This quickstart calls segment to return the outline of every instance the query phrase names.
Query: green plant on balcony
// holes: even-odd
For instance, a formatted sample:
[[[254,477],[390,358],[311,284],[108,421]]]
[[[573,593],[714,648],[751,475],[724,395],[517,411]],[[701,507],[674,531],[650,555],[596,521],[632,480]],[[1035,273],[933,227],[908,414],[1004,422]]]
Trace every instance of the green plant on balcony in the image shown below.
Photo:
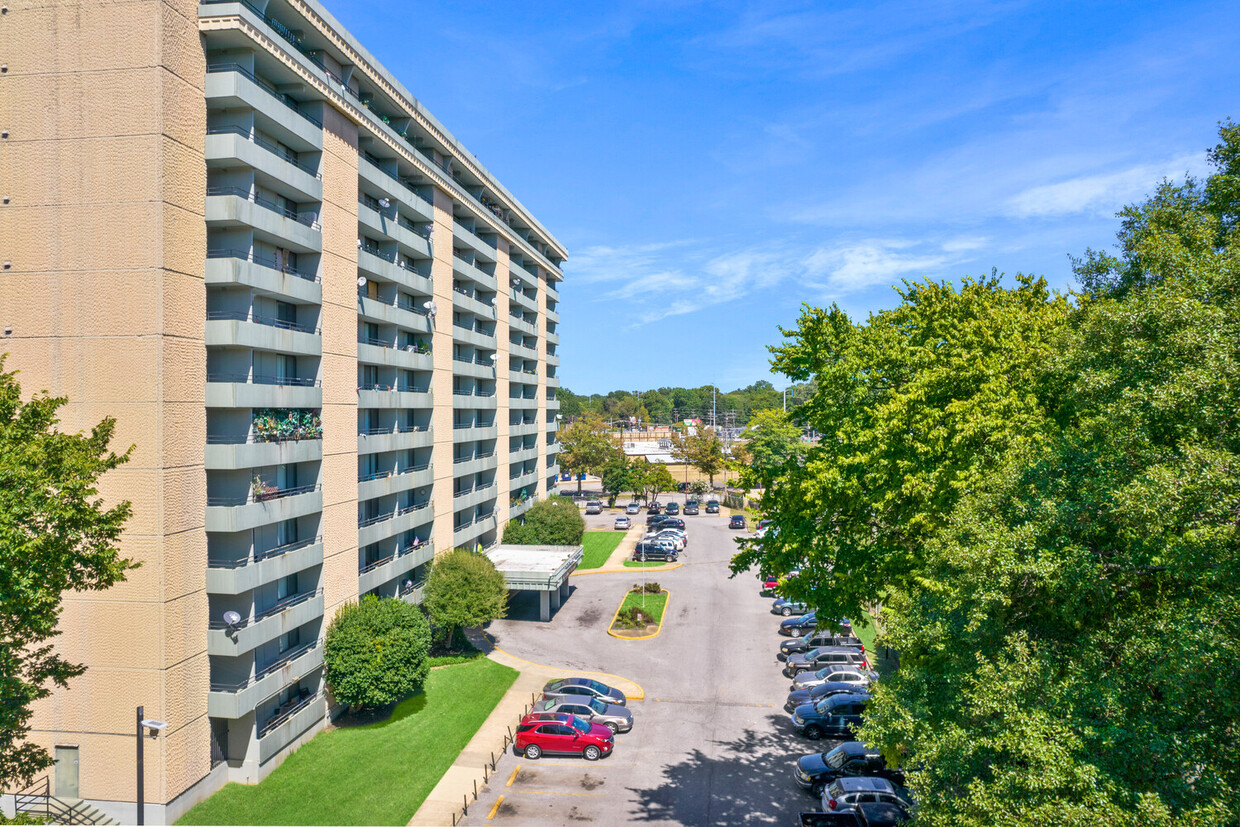
[[[277,442],[293,440],[321,439],[322,435],[321,419],[316,411],[301,409],[262,409],[254,412],[252,423],[256,439],[260,442]]]
[[[261,502],[274,498],[279,492],[279,487],[268,484],[256,475],[252,478],[251,487],[254,502]]]

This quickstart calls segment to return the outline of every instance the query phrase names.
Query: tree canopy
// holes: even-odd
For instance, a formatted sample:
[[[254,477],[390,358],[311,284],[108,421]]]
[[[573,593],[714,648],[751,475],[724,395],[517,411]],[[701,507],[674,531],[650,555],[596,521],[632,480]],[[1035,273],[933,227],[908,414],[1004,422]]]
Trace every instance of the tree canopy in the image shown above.
[[[347,603],[338,610],[326,631],[324,658],[327,682],[336,700],[354,707],[364,708],[390,705],[420,690],[429,672],[430,630],[428,621],[420,608],[403,600],[366,595],[358,603]]]
[[[781,408],[783,396],[769,381],[760,380],[747,387],[725,392],[715,387],[714,405],[712,410],[712,386],[695,388],[669,387],[640,391],[615,390],[606,394],[578,395],[562,387],[558,393],[562,415],[569,419],[592,415],[608,421],[636,417],[641,425],[668,424],[689,419],[699,419],[709,422],[713,409],[717,422],[722,423],[730,415],[738,426],[744,425],[756,414],[764,410]],[[797,395],[795,388],[788,396]]]
[[[605,424],[597,417],[587,417],[573,422],[558,432],[560,447],[558,461],[562,468],[572,473],[583,473],[598,474],[607,463],[620,453],[620,449],[613,441]],[[580,479],[577,490],[581,490]]]
[[[742,481],[746,488],[764,488],[774,479],[796,466],[804,455],[808,446],[802,440],[802,428],[794,422],[789,414],[781,409],[770,409],[761,412],[751,419],[742,436],[747,460],[742,473]]]
[[[48,641],[55,637],[65,591],[103,590],[124,579],[133,562],[119,556],[118,540],[132,509],[127,501],[107,508],[98,496],[98,478],[127,461],[131,450],[119,455],[108,450],[116,421],[107,417],[88,433],[68,434],[58,431],[58,411],[68,400],[37,394],[24,404],[16,373],[3,371],[5,355],[0,354],[0,789],[24,784],[53,762],[44,748],[24,740],[30,729],[33,702],[51,695],[50,684],[66,689],[69,679],[84,674],[85,666],[64,659]]]
[[[511,521],[504,527],[503,542],[507,544],[524,545],[577,545],[581,543],[585,528],[585,521],[575,503],[566,497],[554,496],[535,504],[521,516],[520,521]]]
[[[423,604],[436,627],[441,630],[446,641],[453,642],[456,629],[479,626],[506,615],[508,594],[504,578],[487,555],[464,549],[456,549],[439,557],[434,563],[424,589]]]
[[[713,429],[705,427],[698,427],[691,433],[673,432],[671,440],[673,457],[692,466],[702,473],[707,474],[713,487],[714,475],[724,469],[725,456],[723,442]]]
[[[1027,277],[1008,287],[995,277],[962,284],[906,283],[900,307],[855,325],[837,310],[806,310],[787,344],[773,349],[776,366],[795,379],[816,379],[815,395],[797,407],[796,418],[824,434],[803,463],[772,482],[761,505],[778,528],[737,555],[734,569],[762,560],[776,574],[803,569],[786,587],[828,612],[852,615],[881,598],[884,642],[898,649],[901,667],[877,685],[860,736],[908,768],[919,803],[918,824],[1224,824],[1240,818],[1240,535],[1240,433],[1235,426],[1240,395],[1240,129],[1226,122],[1211,156],[1216,172],[1205,181],[1163,182],[1148,200],[1122,210],[1117,253],[1088,252],[1075,263],[1084,292],[1071,303]]]

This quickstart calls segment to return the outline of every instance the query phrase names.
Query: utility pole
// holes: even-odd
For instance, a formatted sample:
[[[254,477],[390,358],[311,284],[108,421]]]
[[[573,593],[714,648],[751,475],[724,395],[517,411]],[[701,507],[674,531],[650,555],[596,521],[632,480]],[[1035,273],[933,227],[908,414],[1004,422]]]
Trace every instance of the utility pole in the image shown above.
[[[712,406],[711,421],[712,431],[716,426],[716,388],[712,384]]]
[[[144,716],[144,707],[139,705],[136,709],[136,732],[137,738],[136,749],[137,801],[136,799],[137,815],[136,822],[139,826],[144,824],[144,730],[143,722]]]

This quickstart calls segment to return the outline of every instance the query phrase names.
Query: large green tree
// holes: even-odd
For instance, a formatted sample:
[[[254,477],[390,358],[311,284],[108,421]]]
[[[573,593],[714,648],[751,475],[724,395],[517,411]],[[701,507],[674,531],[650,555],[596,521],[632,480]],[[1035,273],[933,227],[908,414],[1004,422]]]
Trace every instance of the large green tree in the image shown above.
[[[561,447],[557,460],[563,469],[575,474],[584,473],[597,474],[607,462],[621,450],[615,444],[605,423],[597,416],[589,416],[574,422],[559,432],[558,437]],[[578,478],[578,493],[582,492],[581,480]]]
[[[671,439],[673,457],[692,466],[702,473],[707,474],[713,487],[713,476],[723,470],[725,463],[724,443],[712,428],[696,427],[693,433],[674,432]]]
[[[436,627],[441,630],[444,640],[451,644],[457,629],[475,627],[506,616],[508,593],[504,578],[487,555],[465,549],[456,549],[436,559],[424,588],[423,604]]]
[[[58,411],[68,400],[37,394],[23,404],[16,372],[3,372],[5,357],[0,354],[0,789],[22,785],[53,763],[45,749],[26,741],[34,702],[50,695],[52,685],[67,688],[69,679],[83,674],[86,667],[63,658],[49,642],[56,636],[64,592],[105,589],[122,580],[133,563],[119,555],[118,540],[131,508],[127,501],[106,508],[97,491],[99,476],[127,461],[130,452],[118,455],[109,450],[115,421],[107,417],[88,434],[60,433]]]
[[[609,495],[609,506],[614,506],[617,499],[623,492],[636,490],[631,460],[623,452],[618,452],[603,467],[601,471],[601,478],[603,490]]]
[[[524,545],[580,545],[585,529],[585,521],[575,503],[567,497],[554,496],[537,503],[522,515],[519,521],[510,521],[505,528],[502,541],[507,544]]]
[[[370,708],[390,705],[420,690],[429,672],[430,626],[421,608],[402,600],[366,595],[357,603],[347,603],[338,610],[325,635],[324,662],[327,682],[336,700],[358,708]]]
[[[802,428],[796,424],[788,413],[779,408],[772,408],[760,412],[751,419],[743,434],[747,462],[742,471],[742,483],[747,488],[764,488],[774,479],[798,466],[808,447],[802,440]]]

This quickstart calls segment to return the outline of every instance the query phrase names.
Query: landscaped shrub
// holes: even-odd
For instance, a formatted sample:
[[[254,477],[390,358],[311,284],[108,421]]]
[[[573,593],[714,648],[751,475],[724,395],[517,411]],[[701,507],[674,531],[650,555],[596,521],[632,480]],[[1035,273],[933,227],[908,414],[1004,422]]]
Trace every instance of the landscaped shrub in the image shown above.
[[[640,593],[655,594],[662,592],[662,589],[659,583],[655,582],[648,582],[644,584],[635,584],[631,590],[631,593],[642,594]]]
[[[522,522],[509,522],[504,531],[503,542],[507,544],[526,545],[580,545],[585,531],[585,521],[575,503],[564,497],[551,497],[534,505],[524,514]]]
[[[268,442],[322,438],[322,428],[320,416],[316,411],[302,409],[261,409],[253,413],[253,428],[256,440],[260,442]]]
[[[359,602],[346,604],[337,613],[326,632],[325,657],[327,682],[336,699],[353,707],[379,707],[394,703],[421,689],[429,670],[427,661],[431,640],[429,623],[419,607],[401,600],[368,595]]]
[[[506,615],[508,593],[504,578],[486,555],[464,549],[457,549],[444,555],[434,563],[424,589],[423,604],[445,640],[452,641],[456,629],[478,626]]]
[[[644,628],[655,621],[652,613],[638,606],[631,606],[617,613],[614,625],[619,628],[632,629]]]

